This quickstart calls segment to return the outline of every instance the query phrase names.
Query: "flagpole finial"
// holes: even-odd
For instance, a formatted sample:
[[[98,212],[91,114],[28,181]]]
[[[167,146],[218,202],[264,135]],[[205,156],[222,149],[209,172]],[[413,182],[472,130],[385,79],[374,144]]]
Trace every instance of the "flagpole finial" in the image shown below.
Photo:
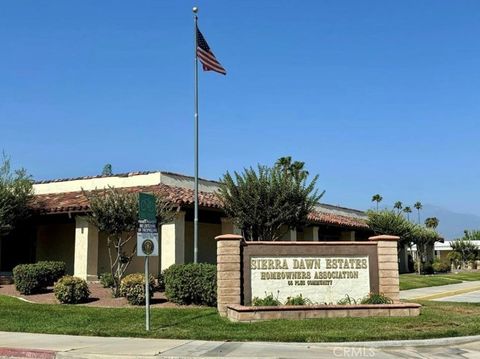
[[[198,6],[197,8],[196,6],[192,8],[193,13],[197,14],[198,12]]]

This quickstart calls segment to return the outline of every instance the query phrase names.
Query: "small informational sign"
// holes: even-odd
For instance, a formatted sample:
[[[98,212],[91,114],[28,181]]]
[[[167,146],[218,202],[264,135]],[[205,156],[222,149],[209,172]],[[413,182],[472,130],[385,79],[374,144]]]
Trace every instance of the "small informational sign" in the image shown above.
[[[154,195],[145,193],[139,193],[139,224],[137,234],[137,256],[159,256],[159,251],[158,234],[156,218],[156,203]]]
[[[294,297],[300,294],[314,303],[323,304],[335,304],[340,300],[345,299],[347,295],[353,299],[358,300],[368,295],[370,291],[369,260],[368,256],[348,256],[314,257],[307,256],[303,257],[252,257],[250,261],[252,299],[256,297],[262,298],[269,294],[273,294],[283,303],[290,297]]]
[[[137,234],[137,256],[145,256],[145,295],[146,301],[145,305],[146,311],[146,330],[150,331],[150,287],[148,279],[149,277],[149,256],[159,256],[159,246],[156,216],[156,199],[154,195],[145,193],[139,193],[139,224]]]

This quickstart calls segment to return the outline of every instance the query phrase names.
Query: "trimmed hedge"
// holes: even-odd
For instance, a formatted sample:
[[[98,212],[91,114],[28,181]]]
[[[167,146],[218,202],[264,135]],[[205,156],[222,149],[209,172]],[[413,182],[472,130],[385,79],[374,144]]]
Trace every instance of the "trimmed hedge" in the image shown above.
[[[64,276],[55,284],[54,289],[54,293],[59,302],[65,304],[75,304],[84,302],[88,299],[90,295],[90,291],[86,281],[80,278],[71,276]]]
[[[43,281],[44,275],[43,271],[39,267],[34,264],[20,264],[13,268],[13,274],[15,286],[18,291],[22,294],[27,295],[37,293],[45,289],[44,280]]]
[[[135,305],[141,305],[145,304],[146,300],[145,289],[145,274],[135,273],[126,276],[121,280],[120,291],[120,295],[124,296],[130,304]],[[150,289],[149,293],[151,298],[153,295],[155,280],[153,276],[149,276],[149,281]]]
[[[44,274],[44,279],[46,286],[52,286],[61,278],[66,275],[66,263],[61,261],[40,261],[35,264],[40,267]]]
[[[173,265],[164,271],[165,283],[165,296],[172,302],[180,304],[192,304],[212,306],[216,306],[217,300],[217,281],[216,274],[217,272],[216,265],[204,263],[197,264],[191,263],[189,264],[177,264]]]
[[[66,263],[59,261],[41,261],[34,264],[25,264],[17,265],[13,270],[14,282],[17,290],[22,294],[28,295],[40,292],[44,290],[49,286],[51,286],[58,280],[65,275],[66,267]]]

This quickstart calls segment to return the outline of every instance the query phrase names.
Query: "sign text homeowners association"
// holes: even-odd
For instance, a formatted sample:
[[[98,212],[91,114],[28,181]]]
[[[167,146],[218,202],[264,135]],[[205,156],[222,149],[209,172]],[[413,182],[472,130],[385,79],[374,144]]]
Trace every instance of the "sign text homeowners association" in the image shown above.
[[[252,298],[258,297],[262,298],[271,293],[283,303],[290,297],[294,297],[300,294],[314,303],[323,304],[334,304],[348,296],[356,300],[363,298],[370,292],[369,263],[368,256],[360,256],[278,257],[259,257],[255,256],[250,258],[250,263]]]

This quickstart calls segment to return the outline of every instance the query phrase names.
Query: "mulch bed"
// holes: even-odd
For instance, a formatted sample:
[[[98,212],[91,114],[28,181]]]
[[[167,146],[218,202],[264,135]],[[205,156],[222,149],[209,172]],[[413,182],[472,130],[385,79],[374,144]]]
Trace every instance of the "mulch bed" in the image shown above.
[[[89,302],[81,304],[82,305],[97,307],[139,307],[130,305],[125,298],[113,298],[110,288],[104,288],[98,283],[89,283],[89,288],[91,292]],[[30,295],[21,295],[15,288],[13,284],[7,285],[0,285],[0,295],[12,296],[22,298],[30,302],[42,304],[59,304],[53,293],[53,288],[48,288],[45,293]],[[152,308],[163,308],[182,307],[182,306],[169,302],[165,297],[164,293],[155,291],[153,297],[150,303]]]

